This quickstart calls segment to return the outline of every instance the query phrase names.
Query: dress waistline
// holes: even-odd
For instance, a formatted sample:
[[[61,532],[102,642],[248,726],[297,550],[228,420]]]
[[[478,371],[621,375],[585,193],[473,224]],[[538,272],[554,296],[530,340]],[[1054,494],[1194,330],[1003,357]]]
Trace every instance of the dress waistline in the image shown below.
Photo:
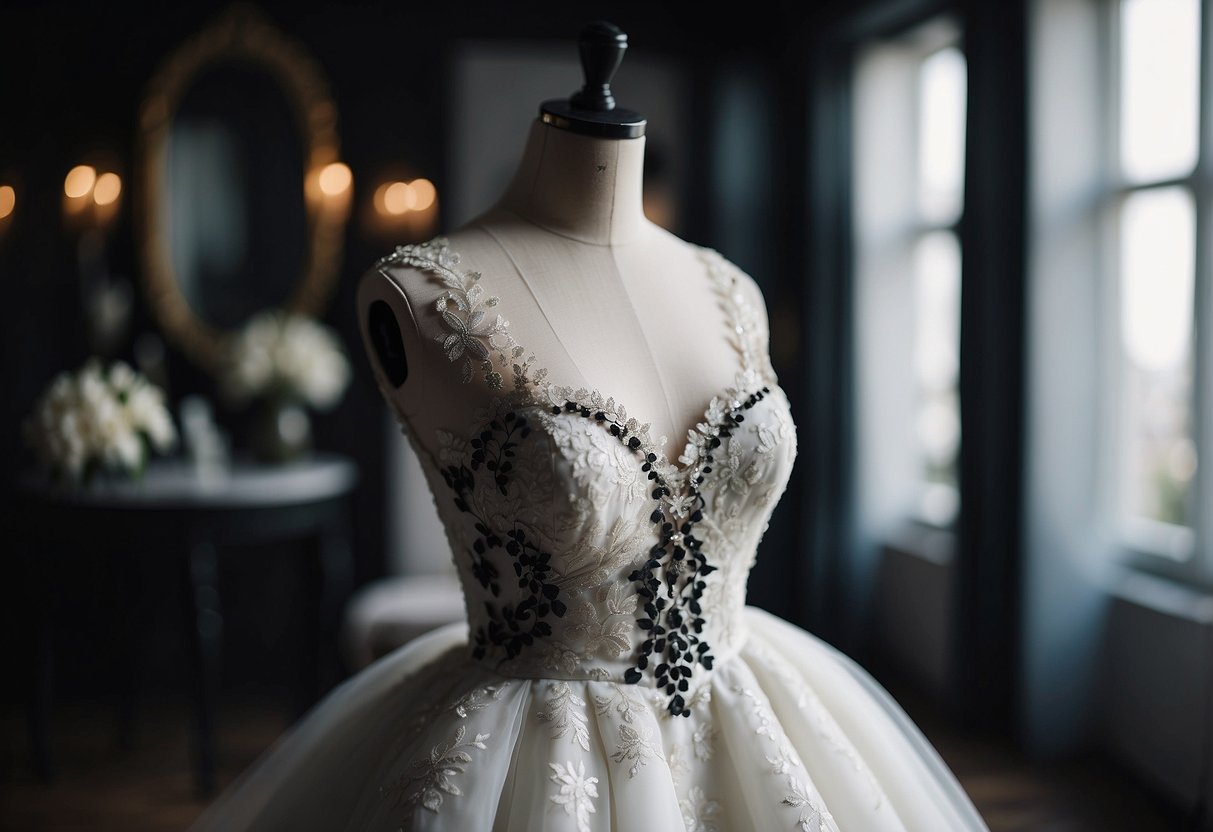
[[[599,661],[596,666],[585,668],[581,658],[571,651],[561,651],[558,645],[540,641],[530,647],[521,656],[494,662],[491,657],[477,658],[474,654],[475,644],[469,643],[466,647],[468,658],[475,664],[501,677],[511,679],[565,681],[608,682],[658,690],[656,673],[643,672],[639,681],[632,684],[626,680],[625,673],[634,664],[617,660]],[[736,657],[748,640],[749,632],[744,628],[739,628],[737,635],[720,650],[714,652],[715,657],[712,670],[696,664],[686,696],[692,695],[697,688],[711,679],[716,671]]]

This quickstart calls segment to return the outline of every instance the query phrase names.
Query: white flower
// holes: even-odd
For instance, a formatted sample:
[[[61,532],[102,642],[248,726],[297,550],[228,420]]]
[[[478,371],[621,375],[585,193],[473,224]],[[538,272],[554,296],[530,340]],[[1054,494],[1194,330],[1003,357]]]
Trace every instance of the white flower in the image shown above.
[[[553,763],[548,764],[553,772],[549,779],[560,787],[559,794],[551,796],[551,801],[557,805],[562,805],[567,815],[575,815],[579,832],[589,830],[589,814],[597,813],[593,799],[598,797],[597,784],[598,778],[585,776],[584,761],[573,762],[569,761],[564,765]]]
[[[672,514],[681,519],[687,515],[693,505],[694,499],[691,495],[685,494],[679,494],[668,496],[664,498]]]
[[[350,368],[338,339],[330,329],[306,317],[275,311],[261,314],[250,320],[230,345],[221,374],[221,382],[228,396],[238,402],[273,393],[298,397],[314,407],[324,409],[336,405],[349,382]]]
[[[687,832],[718,832],[719,828],[717,822],[720,818],[721,808],[720,804],[714,800],[707,799],[702,789],[697,786],[692,786],[686,799],[679,801],[679,805]]]
[[[144,467],[149,447],[159,451],[167,451],[176,442],[176,432],[160,391],[125,363],[117,362],[106,368],[97,358],[88,362],[74,374],[62,373],[55,378],[39,400],[25,425],[27,438],[39,458],[53,470],[74,480],[82,478],[94,467],[123,472],[134,472]]]

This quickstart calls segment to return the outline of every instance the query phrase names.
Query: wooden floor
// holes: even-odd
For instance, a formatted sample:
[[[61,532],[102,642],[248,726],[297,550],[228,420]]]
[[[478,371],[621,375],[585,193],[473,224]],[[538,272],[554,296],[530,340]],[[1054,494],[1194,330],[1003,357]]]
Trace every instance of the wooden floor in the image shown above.
[[[112,714],[104,707],[77,706],[60,708],[56,715],[56,752],[60,770],[53,785],[37,781],[29,771],[23,717],[19,712],[3,714],[4,767],[0,793],[0,830],[92,830],[96,832],[174,832],[186,828],[206,804],[193,794],[188,755],[188,708],[164,705],[142,715],[136,750],[122,752],[115,747]],[[946,727],[937,713],[909,698],[901,699],[965,786],[993,832],[1109,832],[1169,832],[1183,828],[1175,818],[1169,818],[1126,778],[1101,763],[1092,761],[1047,768],[1029,765],[1015,752],[996,743],[978,742]],[[283,710],[263,704],[224,707],[219,741],[220,786],[228,782],[273,742],[287,724]]]

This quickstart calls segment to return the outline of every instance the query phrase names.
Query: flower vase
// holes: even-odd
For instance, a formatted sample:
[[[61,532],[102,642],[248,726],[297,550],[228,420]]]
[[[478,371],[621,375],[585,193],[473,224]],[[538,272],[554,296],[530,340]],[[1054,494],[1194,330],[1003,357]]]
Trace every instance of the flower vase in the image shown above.
[[[280,464],[295,460],[306,454],[311,448],[311,426],[308,411],[294,399],[274,397],[260,400],[256,406],[250,433],[250,449],[255,459],[263,463]]]

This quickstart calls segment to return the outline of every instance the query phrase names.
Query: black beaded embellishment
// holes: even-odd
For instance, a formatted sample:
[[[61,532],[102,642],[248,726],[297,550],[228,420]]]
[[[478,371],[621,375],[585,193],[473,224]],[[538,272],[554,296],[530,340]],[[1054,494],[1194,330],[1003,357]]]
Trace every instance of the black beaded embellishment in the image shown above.
[[[496,598],[501,594],[501,576],[486,555],[489,550],[503,547],[511,557],[518,587],[530,593],[516,604],[504,604],[499,609],[487,600],[488,627],[479,626],[473,635],[475,659],[484,658],[491,644],[503,648],[507,659],[512,659],[537,639],[552,635],[552,626],[546,619],[550,616],[563,617],[567,611],[566,605],[559,597],[559,585],[549,581],[552,570],[550,553],[542,550],[522,525],[516,522],[501,537],[472,507],[470,496],[476,486],[475,472],[483,468],[492,473],[494,483],[502,495],[508,495],[516,447],[532,430],[525,416],[512,411],[489,423],[471,443],[472,451],[468,465],[451,465],[442,471],[446,483],[455,493],[455,507],[474,516],[477,535],[469,552],[474,578]]]
[[[683,694],[688,693],[695,663],[711,671],[714,660],[709,643],[703,639],[702,597],[706,589],[705,577],[718,568],[709,563],[701,541],[694,533],[696,524],[702,520],[706,502],[699,489],[712,469],[713,452],[745,419],[744,413],[771,391],[766,385],[726,413],[715,436],[710,437],[686,479],[688,505],[682,516],[668,517],[663,498],[673,496],[667,480],[657,469],[658,454],[643,447],[640,437],[628,435],[628,428],[600,410],[595,410],[571,400],[551,407],[552,414],[573,413],[608,424],[610,433],[631,449],[645,452],[642,467],[652,484],[651,496],[657,504],[649,519],[660,528],[660,542],[652,548],[646,564],[631,573],[628,579],[639,584],[638,593],[646,602],[636,624],[647,632],[634,665],[625,672],[625,683],[638,684],[646,671],[655,675],[657,684],[670,697],[667,707],[672,716],[691,716]]]

